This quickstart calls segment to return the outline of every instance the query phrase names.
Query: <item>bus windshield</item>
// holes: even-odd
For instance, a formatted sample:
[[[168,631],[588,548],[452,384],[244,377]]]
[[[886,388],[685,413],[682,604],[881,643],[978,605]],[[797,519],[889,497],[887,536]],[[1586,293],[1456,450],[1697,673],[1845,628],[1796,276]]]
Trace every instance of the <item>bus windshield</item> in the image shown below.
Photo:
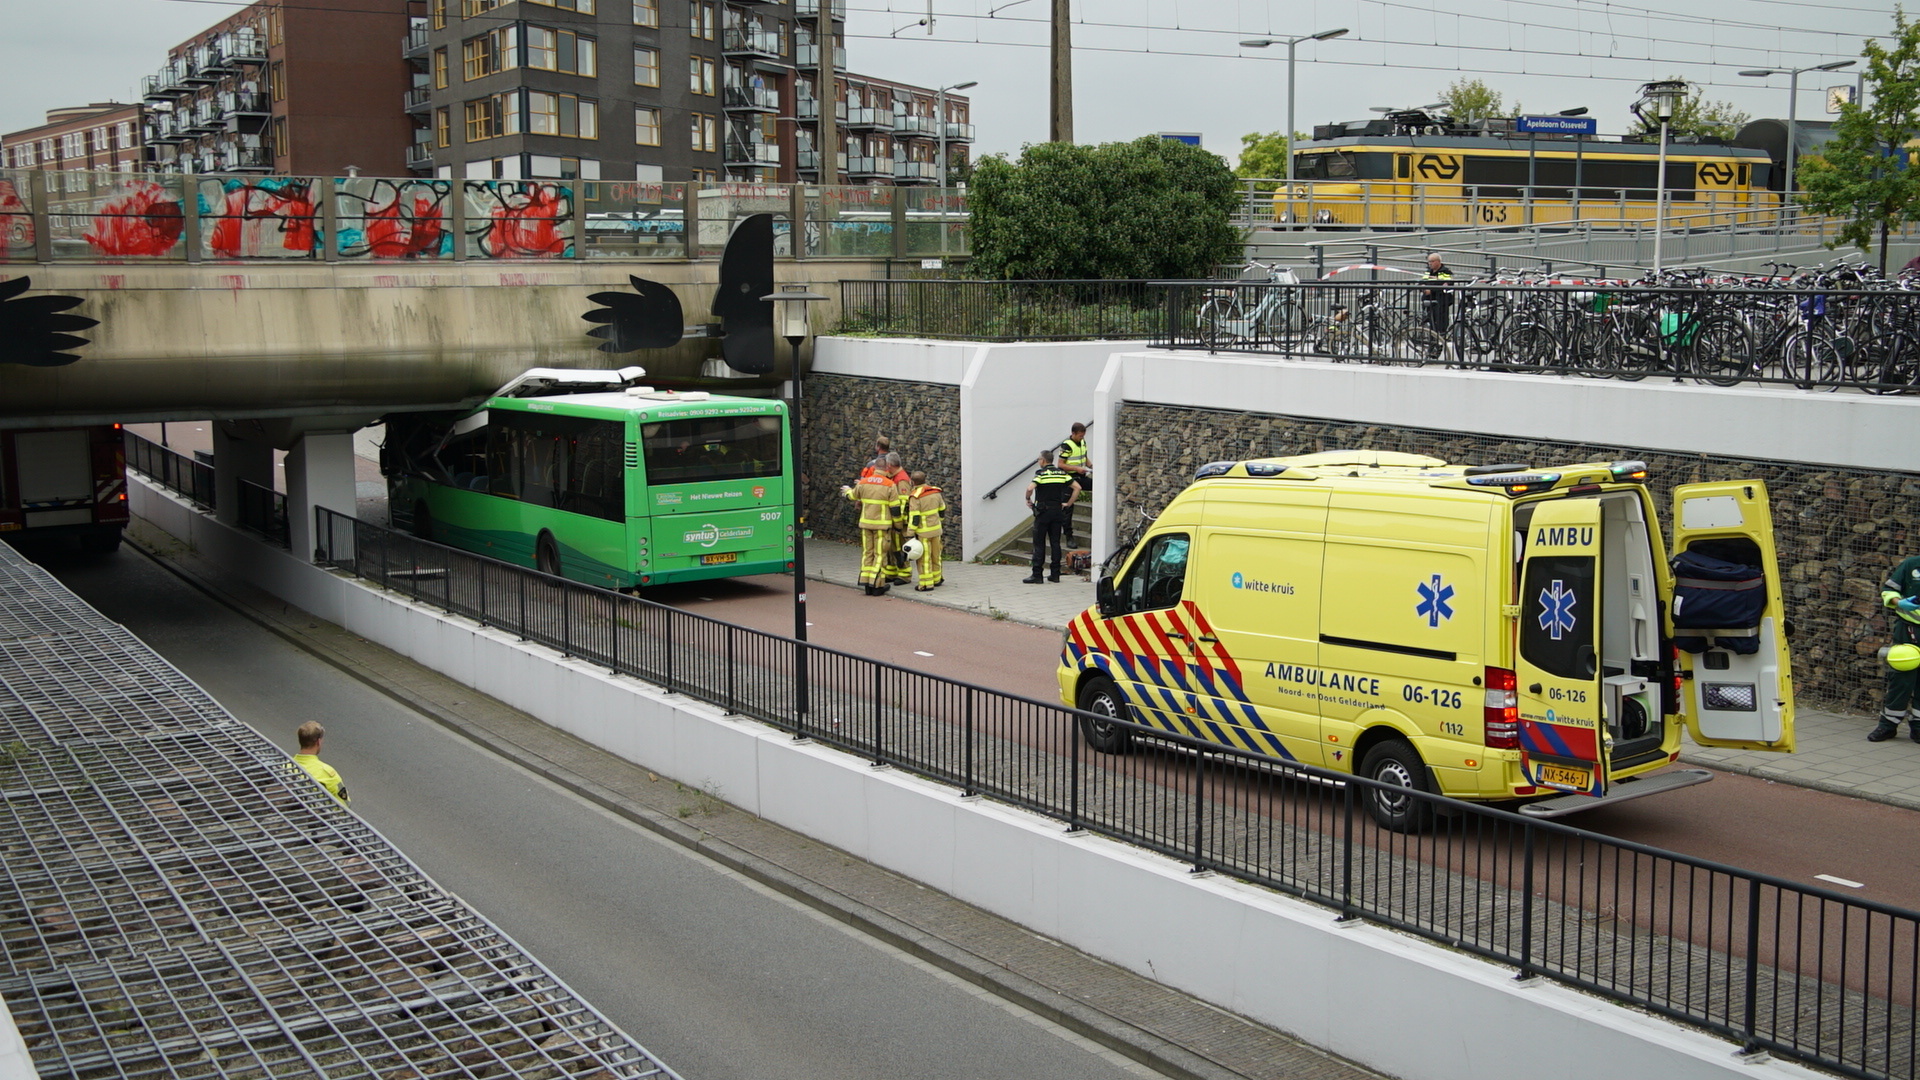
[[[642,424],[643,451],[649,485],[770,478],[782,475],[782,428],[778,415],[695,417]]]

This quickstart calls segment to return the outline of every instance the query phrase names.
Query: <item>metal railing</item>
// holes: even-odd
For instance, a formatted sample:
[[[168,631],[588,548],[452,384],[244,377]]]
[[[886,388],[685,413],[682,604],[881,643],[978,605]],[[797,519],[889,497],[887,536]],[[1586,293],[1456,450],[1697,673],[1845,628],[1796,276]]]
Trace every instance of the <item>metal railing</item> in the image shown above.
[[[1003,281],[997,280],[842,280],[843,319],[838,332],[931,338],[994,341],[1043,340],[1149,339],[1164,333],[1164,292],[1153,283],[1142,280]]]
[[[1092,715],[923,673],[496,562],[316,508],[319,561],[427,604],[846,752],[1165,854],[1201,870],[1224,873],[1495,961],[1710,1030],[1757,1049],[1873,1080],[1920,1077],[1920,914],[1548,822],[1122,724],[1136,739],[1130,755],[1095,756],[1076,732]],[[1412,799],[1433,826],[1425,832],[1393,833],[1373,825],[1367,807],[1381,795]]]
[[[1634,380],[1661,377],[1721,386],[1752,382],[1824,390],[1848,388],[1883,394],[1920,392],[1920,291],[1886,289],[1633,286],[1607,282],[1523,285],[1489,285],[1396,281],[1273,283],[1161,283],[1163,327],[1152,344],[1158,347],[1282,353],[1336,360]]]
[[[240,525],[284,549],[290,547],[290,535],[287,497],[282,493],[244,479],[239,479],[236,484],[239,506],[238,521]]]
[[[216,509],[214,467],[161,445],[132,432],[123,430],[127,466],[147,476],[163,487],[188,499],[196,505],[210,511]]]

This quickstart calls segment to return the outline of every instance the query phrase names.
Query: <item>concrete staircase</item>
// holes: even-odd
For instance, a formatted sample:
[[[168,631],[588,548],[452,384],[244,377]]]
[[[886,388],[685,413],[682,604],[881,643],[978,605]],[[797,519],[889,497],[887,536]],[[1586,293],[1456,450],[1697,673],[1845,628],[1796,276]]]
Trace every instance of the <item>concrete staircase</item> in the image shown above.
[[[1006,534],[987,546],[983,554],[974,561],[983,563],[1030,566],[1032,557],[1031,518],[1027,518]],[[1092,512],[1089,500],[1083,498],[1073,508],[1074,534],[1077,542],[1067,542],[1063,546],[1067,552],[1089,548],[1092,528]]]

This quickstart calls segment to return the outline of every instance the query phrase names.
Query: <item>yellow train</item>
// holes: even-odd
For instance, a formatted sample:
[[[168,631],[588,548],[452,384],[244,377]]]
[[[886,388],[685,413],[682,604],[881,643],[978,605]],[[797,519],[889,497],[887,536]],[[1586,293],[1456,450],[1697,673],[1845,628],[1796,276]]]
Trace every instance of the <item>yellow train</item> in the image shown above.
[[[1277,227],[1400,229],[1523,226],[1633,227],[1653,221],[1658,180],[1658,143],[1592,135],[1531,135],[1513,130],[1513,120],[1486,120],[1468,126],[1412,111],[1377,120],[1316,126],[1313,140],[1302,140],[1294,149],[1295,184],[1274,193],[1273,219]],[[1708,141],[1669,141],[1666,169],[1668,227],[1764,223],[1779,209],[1780,196],[1768,186],[1775,165],[1763,150]]]

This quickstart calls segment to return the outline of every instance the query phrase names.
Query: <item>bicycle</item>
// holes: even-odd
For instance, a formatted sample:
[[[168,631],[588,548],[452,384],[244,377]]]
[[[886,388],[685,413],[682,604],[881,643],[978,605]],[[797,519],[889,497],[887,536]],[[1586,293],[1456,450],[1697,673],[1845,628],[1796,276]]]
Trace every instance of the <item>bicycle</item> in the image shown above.
[[[1266,272],[1265,280],[1210,286],[1196,316],[1196,325],[1202,340],[1210,351],[1244,342],[1273,341],[1301,324],[1299,301],[1286,286],[1299,284],[1292,271],[1277,265],[1251,260],[1240,269],[1243,276],[1249,269]],[[1258,300],[1249,305],[1244,295],[1250,285],[1259,288]]]

